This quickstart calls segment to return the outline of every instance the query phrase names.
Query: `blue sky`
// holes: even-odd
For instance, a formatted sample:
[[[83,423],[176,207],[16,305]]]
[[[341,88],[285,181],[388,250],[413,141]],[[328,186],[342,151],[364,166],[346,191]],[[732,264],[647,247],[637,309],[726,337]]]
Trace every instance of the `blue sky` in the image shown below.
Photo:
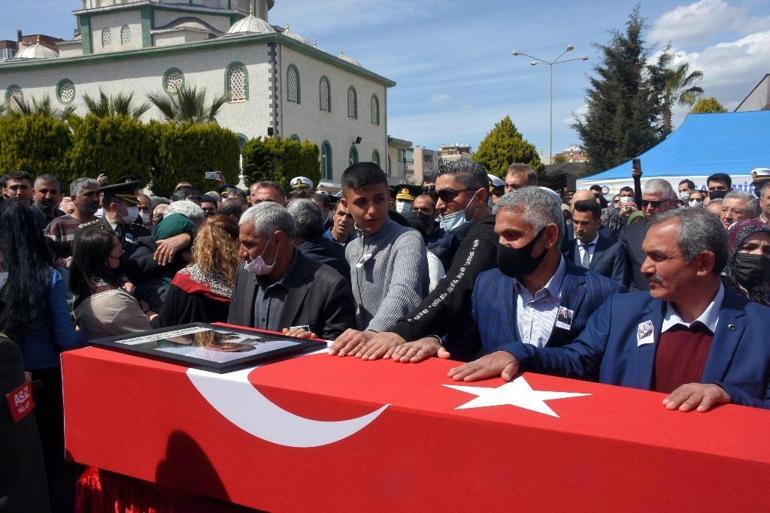
[[[476,145],[502,117],[509,114],[526,139],[546,153],[548,148],[548,67],[530,66],[527,57],[512,57],[511,50],[517,49],[545,59],[555,59],[569,43],[576,47],[571,56],[589,56],[590,61],[565,63],[554,68],[553,152],[580,141],[569,125],[572,115],[584,110],[584,93],[599,55],[592,44],[608,42],[612,30],[621,30],[637,0],[595,0],[589,3],[572,1],[460,0],[277,0],[269,19],[274,25],[290,24],[292,29],[335,55],[341,48],[368,68],[399,83],[389,91],[388,120],[390,134],[429,148],[455,142]],[[705,0],[681,2],[655,0],[641,3],[641,13],[648,21],[647,40],[661,48],[670,41],[678,60],[685,61],[706,75],[699,85],[729,108],[735,106],[770,69],[770,1]],[[28,33],[40,32],[70,38],[76,21],[69,13],[81,4],[76,0],[46,0],[18,2],[3,0],[3,15],[0,19],[0,39],[14,39],[17,27]],[[684,112],[680,109],[674,121],[680,122]]]

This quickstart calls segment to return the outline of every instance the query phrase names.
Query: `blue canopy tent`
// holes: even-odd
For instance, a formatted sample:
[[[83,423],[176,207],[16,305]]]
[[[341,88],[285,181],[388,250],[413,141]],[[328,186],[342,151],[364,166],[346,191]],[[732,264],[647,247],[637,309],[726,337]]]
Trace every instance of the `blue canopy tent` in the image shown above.
[[[706,177],[717,172],[725,172],[733,178],[733,189],[751,192],[751,169],[770,166],[770,111],[689,114],[679,128],[663,141],[640,156],[643,172],[642,181],[651,178],[663,178],[669,180],[675,188],[682,179],[688,178],[694,181],[698,189],[705,189]],[[577,189],[584,189],[596,184],[607,188],[607,194],[614,195],[624,185],[633,186],[631,175],[631,160],[606,171],[579,179],[577,183]]]

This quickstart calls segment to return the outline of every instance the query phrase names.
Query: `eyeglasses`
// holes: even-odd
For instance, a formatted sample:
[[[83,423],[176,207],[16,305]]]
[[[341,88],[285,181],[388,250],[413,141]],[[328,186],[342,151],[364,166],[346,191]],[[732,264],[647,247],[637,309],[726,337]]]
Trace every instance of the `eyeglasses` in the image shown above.
[[[467,188],[458,190],[450,189],[444,189],[437,191],[437,195],[439,199],[446,203],[453,201],[458,194],[467,190]]]
[[[651,201],[649,200],[641,200],[642,208],[647,208],[650,204],[654,209],[658,209],[666,200]]]

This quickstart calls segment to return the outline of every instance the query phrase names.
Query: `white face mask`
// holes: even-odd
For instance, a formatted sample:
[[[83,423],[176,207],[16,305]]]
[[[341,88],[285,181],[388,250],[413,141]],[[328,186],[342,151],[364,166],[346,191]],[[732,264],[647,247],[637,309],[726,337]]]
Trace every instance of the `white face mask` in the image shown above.
[[[690,207],[702,207],[704,201],[696,199],[691,199],[688,204],[689,204]]]
[[[148,213],[145,212],[140,214],[142,219],[142,223],[146,225],[150,223],[151,217],[149,213]]]
[[[464,209],[450,214],[439,216],[439,223],[441,228],[446,232],[453,233],[469,222],[465,214],[469,205],[475,200],[476,193],[474,193],[470,200],[466,205]]]
[[[2,289],[6,284],[8,280],[9,274],[7,271],[2,271],[4,272],[0,272],[0,289]]]
[[[250,272],[258,276],[264,276],[270,274],[276,265],[277,259],[277,248],[276,250],[276,254],[272,264],[267,264],[264,260],[263,255],[269,244],[272,239],[272,235],[271,237],[260,255],[245,264],[245,269]]]
[[[395,207],[395,211],[400,214],[402,214],[411,211],[412,203],[412,202],[396,200]]]
[[[137,206],[131,206],[127,208],[127,214],[124,220],[124,222],[129,223],[135,223],[136,221],[139,216],[139,211]]]
[[[97,209],[94,215],[94,217],[98,218],[102,218],[104,213],[103,208],[101,208],[101,207]]]
[[[678,197],[682,202],[686,202],[688,201],[690,197],[690,193],[688,192],[680,192]]]

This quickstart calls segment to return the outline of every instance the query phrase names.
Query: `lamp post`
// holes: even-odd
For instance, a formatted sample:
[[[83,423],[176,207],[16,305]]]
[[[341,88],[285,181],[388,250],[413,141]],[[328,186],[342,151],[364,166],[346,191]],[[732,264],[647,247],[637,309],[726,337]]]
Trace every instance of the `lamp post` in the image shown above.
[[[549,61],[533,56],[518,50],[512,50],[512,56],[525,56],[533,59],[530,63],[531,67],[540,64],[544,64],[549,66],[549,156],[548,163],[552,165],[552,130],[553,108],[553,67],[556,65],[574,61],[587,61],[588,57],[580,57],[561,60],[564,55],[574,50],[574,46],[570,43],[566,48],[556,59]]]

